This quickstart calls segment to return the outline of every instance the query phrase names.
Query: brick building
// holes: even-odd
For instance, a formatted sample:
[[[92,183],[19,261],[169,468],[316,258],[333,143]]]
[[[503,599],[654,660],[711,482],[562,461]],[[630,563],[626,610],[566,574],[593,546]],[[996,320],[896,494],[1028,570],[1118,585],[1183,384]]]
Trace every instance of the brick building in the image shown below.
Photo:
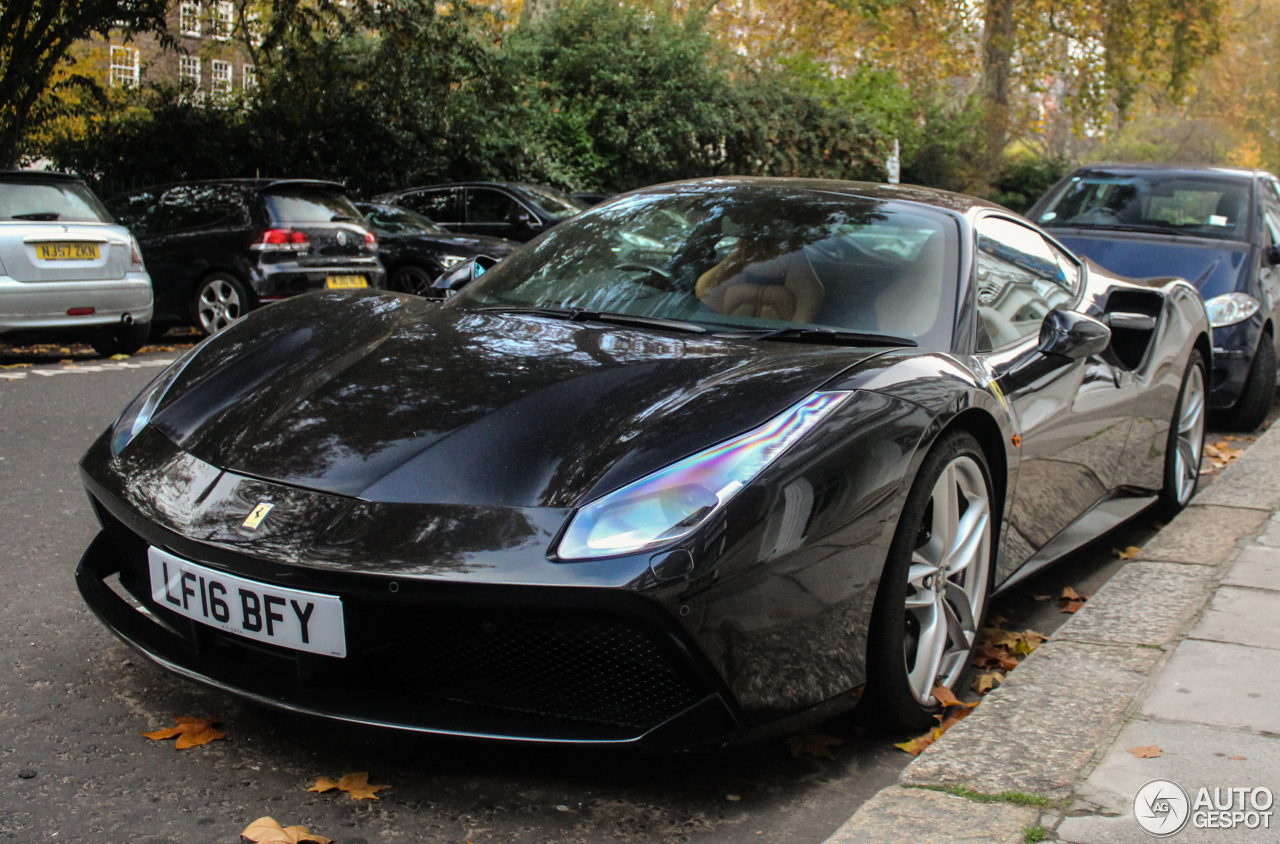
[[[177,40],[177,49],[165,49],[153,34],[136,35],[127,41],[119,31],[113,31],[108,39],[94,39],[86,44],[77,65],[99,77],[105,87],[132,87],[144,82],[172,83],[187,89],[196,97],[217,96],[255,87],[257,79],[252,57],[245,44],[245,24],[252,28],[252,19],[242,23],[237,4],[226,0],[181,0],[170,5],[167,27]]]

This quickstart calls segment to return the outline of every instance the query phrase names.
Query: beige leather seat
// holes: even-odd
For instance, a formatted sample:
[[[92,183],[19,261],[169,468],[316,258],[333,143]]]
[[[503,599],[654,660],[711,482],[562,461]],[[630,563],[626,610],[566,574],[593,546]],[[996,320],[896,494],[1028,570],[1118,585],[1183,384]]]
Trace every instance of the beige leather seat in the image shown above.
[[[921,336],[929,330],[938,316],[944,282],[943,275],[945,264],[945,244],[943,232],[936,232],[925,242],[913,264],[903,272],[902,276],[875,298],[874,307],[879,331],[887,334],[914,337]]]
[[[749,255],[750,244],[737,249],[722,261],[698,278],[696,289],[697,296],[708,307],[720,314],[803,323],[813,322],[825,296],[824,288],[802,250],[760,260],[752,260]]]

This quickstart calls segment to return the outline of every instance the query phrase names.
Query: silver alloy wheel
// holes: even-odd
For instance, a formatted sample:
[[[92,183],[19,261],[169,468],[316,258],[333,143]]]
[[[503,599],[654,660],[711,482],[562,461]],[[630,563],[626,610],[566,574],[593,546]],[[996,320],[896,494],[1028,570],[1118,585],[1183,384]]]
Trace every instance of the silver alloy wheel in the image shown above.
[[[207,281],[201,290],[198,300],[198,318],[202,329],[208,334],[215,334],[242,316],[242,304],[239,293],[233,284],[224,278],[214,278]]]
[[[1176,492],[1178,504],[1185,505],[1190,499],[1195,489],[1199,474],[1205,435],[1205,393],[1203,369],[1199,366],[1192,366],[1188,373],[1181,398],[1175,443],[1175,459]]]
[[[978,462],[963,454],[946,465],[933,488],[908,571],[904,648],[909,686],[919,703],[933,705],[932,689],[936,686],[952,687],[963,672],[975,641],[986,598],[991,554],[991,506],[988,485]]]

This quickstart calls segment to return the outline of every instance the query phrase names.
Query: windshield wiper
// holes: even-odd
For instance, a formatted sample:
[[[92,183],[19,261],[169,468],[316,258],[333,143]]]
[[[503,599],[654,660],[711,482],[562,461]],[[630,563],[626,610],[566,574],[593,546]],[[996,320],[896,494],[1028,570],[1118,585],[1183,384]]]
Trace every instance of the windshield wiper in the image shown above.
[[[495,306],[477,308],[481,311],[530,314],[577,322],[600,322],[625,326],[648,327],[680,331],[688,333],[707,333],[708,329],[694,323],[658,317],[644,316],[577,308],[559,308],[535,306],[511,307]]]
[[[36,221],[45,222],[58,220],[61,215],[57,212],[34,212],[32,213],[11,215],[11,219],[15,220]]]
[[[817,328],[788,327],[744,336],[757,340],[777,340],[836,345],[863,346],[917,347],[918,343],[914,340],[888,335],[873,333]]]

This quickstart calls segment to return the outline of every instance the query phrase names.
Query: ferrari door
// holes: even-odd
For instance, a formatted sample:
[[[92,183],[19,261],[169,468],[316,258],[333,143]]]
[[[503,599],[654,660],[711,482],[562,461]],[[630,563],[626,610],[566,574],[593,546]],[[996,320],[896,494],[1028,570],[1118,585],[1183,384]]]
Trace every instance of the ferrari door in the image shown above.
[[[1080,266],[1033,229],[1003,217],[991,216],[978,220],[976,250],[979,347],[1009,405],[1020,434],[1020,467],[1010,496],[1003,566],[1016,566],[1027,559],[1109,494],[1131,425],[1135,394],[1131,383],[1118,368],[1098,355],[1078,360],[1046,356],[1037,349],[1044,316],[1054,309],[1071,310],[1080,297]]]

